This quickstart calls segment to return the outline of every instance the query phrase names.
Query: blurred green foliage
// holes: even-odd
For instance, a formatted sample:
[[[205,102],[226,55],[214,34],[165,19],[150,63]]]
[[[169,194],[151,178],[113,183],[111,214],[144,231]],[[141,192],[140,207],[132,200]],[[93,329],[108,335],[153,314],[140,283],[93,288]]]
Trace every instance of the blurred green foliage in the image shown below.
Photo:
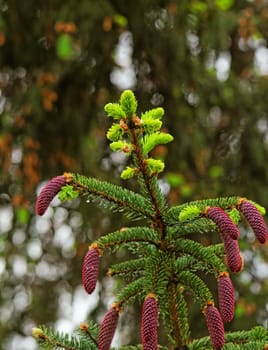
[[[77,201],[64,207],[52,206],[45,219],[35,218],[34,205],[37,189],[41,182],[64,171],[80,172],[116,183],[121,181],[118,167],[123,159],[111,157],[105,138],[108,126],[103,110],[105,103],[116,100],[124,88],[133,88],[140,103],[137,111],[163,106],[166,112],[165,123],[176,141],[167,146],[161,146],[154,150],[167,163],[162,182],[171,204],[199,198],[234,195],[246,196],[268,208],[268,118],[267,96],[268,82],[267,49],[268,35],[268,13],[266,1],[194,0],[153,1],[149,0],[136,2],[114,1],[53,1],[38,2],[29,0],[19,7],[15,0],[0,1],[0,231],[0,349],[12,349],[13,339],[27,339],[34,325],[53,323],[61,317],[60,301],[63,295],[73,295],[81,283],[80,273],[81,261],[89,243],[121,220],[123,226],[127,222],[119,214],[109,217],[107,213]],[[265,306],[268,287],[265,272],[267,268],[268,254],[265,246],[259,254],[248,250],[255,244],[245,229],[240,243],[245,253],[246,272],[234,279],[237,287],[237,318],[230,324],[230,329],[251,328],[254,324],[268,321]],[[193,307],[194,337],[205,332],[202,321],[196,325],[197,310]],[[96,319],[103,309],[102,305],[92,311],[92,317]],[[99,295],[105,296],[108,290],[104,283]],[[205,237],[201,240],[217,241],[218,237]]]

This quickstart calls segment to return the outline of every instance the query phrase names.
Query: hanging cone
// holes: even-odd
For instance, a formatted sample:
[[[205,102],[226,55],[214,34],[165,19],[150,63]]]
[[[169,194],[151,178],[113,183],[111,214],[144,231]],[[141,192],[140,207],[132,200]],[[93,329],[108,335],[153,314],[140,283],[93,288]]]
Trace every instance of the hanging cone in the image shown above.
[[[221,314],[223,322],[227,323],[231,321],[233,319],[234,315],[234,290],[231,279],[230,278],[228,272],[224,272],[222,273],[221,273],[218,279],[218,297],[220,314]]]
[[[155,296],[151,293],[145,298],[142,309],[142,342],[143,350],[157,350],[158,348],[158,337],[157,333],[158,321],[158,305]]]
[[[98,249],[98,245],[93,243],[89,248],[89,249],[86,255],[85,255],[82,267],[82,283],[84,287],[84,288],[88,294],[91,294],[95,289],[98,277],[99,265],[101,252],[99,248]]]
[[[212,345],[214,350],[220,350],[224,345],[225,340],[224,339],[224,327],[222,319],[220,314],[218,310],[214,305],[212,302],[206,305],[204,309],[204,312],[208,329],[208,330],[211,340]]]
[[[268,237],[267,229],[266,224],[262,216],[254,204],[247,200],[243,198],[239,201],[238,210],[242,213],[254,232],[255,236],[260,243],[263,244],[267,241]]]
[[[99,333],[98,338],[98,350],[109,350],[118,322],[120,309],[118,304],[115,303],[106,313],[104,316],[100,325]]]

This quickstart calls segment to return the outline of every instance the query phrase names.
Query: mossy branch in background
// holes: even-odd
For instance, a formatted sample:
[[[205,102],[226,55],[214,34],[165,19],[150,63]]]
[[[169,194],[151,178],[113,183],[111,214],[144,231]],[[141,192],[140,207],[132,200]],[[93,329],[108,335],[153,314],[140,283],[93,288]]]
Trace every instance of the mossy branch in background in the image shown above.
[[[33,333],[44,349],[55,349],[60,348],[72,350],[93,349],[108,350],[110,346],[120,315],[126,305],[135,301],[142,304],[142,327],[141,332],[142,344],[121,347],[122,350],[131,350],[143,348],[144,350],[171,349],[183,350],[222,349],[264,349],[268,341],[267,329],[260,327],[247,331],[224,333],[224,323],[230,322],[234,316],[234,291],[229,272],[239,273],[243,268],[243,259],[238,246],[239,232],[237,226],[241,220],[245,220],[251,227],[257,239],[261,244],[265,243],[268,237],[266,226],[263,217],[265,210],[258,204],[238,196],[199,200],[170,207],[159,185],[158,177],[165,167],[163,159],[154,158],[152,151],[160,145],[165,145],[173,140],[173,136],[162,130],[164,111],[161,106],[137,115],[138,103],[132,91],[126,90],[122,94],[118,103],[108,103],[104,109],[113,122],[106,135],[113,152],[122,152],[130,160],[121,173],[122,180],[136,179],[139,186],[139,192],[135,192],[118,185],[78,174],[66,173],[51,180],[42,190],[38,198],[36,206],[37,213],[42,215],[55,195],[59,193],[60,200],[72,200],[78,196],[85,197],[87,202],[95,202],[108,209],[122,212],[128,217],[130,225],[102,236],[90,245],[82,266],[82,281],[87,293],[92,293],[96,286],[99,264],[102,254],[113,253],[120,248],[131,250],[133,259],[113,264],[108,271],[108,276],[122,280],[115,294],[117,300],[106,313],[99,327],[91,322],[81,324],[79,331],[73,336],[62,335],[47,328],[36,328]],[[191,331],[188,320],[189,308],[186,298],[189,290],[200,308],[200,315],[204,314],[210,336],[195,340],[190,337]],[[212,293],[203,278],[204,273],[213,275],[217,284],[219,311],[217,308]],[[221,243],[205,246],[195,240],[196,234],[204,234],[216,235]],[[158,316],[163,324],[167,341],[165,346],[158,345],[158,336],[157,332]],[[133,219],[141,219],[143,223],[135,227]]]

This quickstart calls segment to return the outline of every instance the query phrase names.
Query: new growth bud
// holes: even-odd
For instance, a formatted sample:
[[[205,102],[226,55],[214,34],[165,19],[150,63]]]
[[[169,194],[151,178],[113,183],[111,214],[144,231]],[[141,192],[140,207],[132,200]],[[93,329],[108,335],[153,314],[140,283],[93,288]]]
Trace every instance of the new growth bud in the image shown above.
[[[35,338],[40,339],[46,339],[46,337],[42,329],[40,328],[35,327],[33,328],[32,329],[32,334]]]
[[[205,315],[208,330],[213,348],[213,349],[218,350],[220,350],[224,345],[225,340],[224,339],[224,327],[222,319],[220,314],[218,310],[214,305],[212,301],[205,306],[205,307],[203,311]]]
[[[239,201],[238,207],[239,211],[243,214],[245,218],[251,227],[258,241],[262,244],[264,244],[268,238],[268,236],[266,224],[262,216],[256,207],[253,203],[243,198]]]
[[[42,189],[37,199],[36,205],[35,210],[36,208],[36,213],[41,216],[44,214],[52,200],[66,183],[71,180],[70,179],[70,174],[66,173],[66,174],[59,176],[55,177],[48,182]]]
[[[88,331],[89,327],[87,323],[84,322],[80,324],[79,328],[84,331]]]
[[[158,305],[155,296],[151,293],[146,297],[142,307],[142,342],[143,350],[157,350],[158,348],[158,338],[157,334],[158,318]]]
[[[120,309],[118,304],[114,304],[106,313],[100,325],[100,328],[98,338],[98,350],[109,350],[118,322]]]
[[[230,278],[228,272],[225,272],[221,273],[218,279],[218,294],[219,308],[222,319],[225,323],[229,322],[233,319],[234,315],[234,290],[231,279]]]
[[[91,294],[94,290],[95,289],[98,277],[99,266],[100,256],[101,255],[100,250],[99,250],[97,245],[93,244],[89,247],[89,249],[84,259],[82,267],[82,283],[84,287],[84,288],[88,294]]]
[[[120,177],[125,180],[128,179],[132,178],[135,174],[135,171],[136,169],[128,166],[121,172]]]
[[[127,117],[131,117],[135,115],[137,108],[137,102],[136,98],[134,94],[131,90],[126,90],[121,94],[120,99],[120,105]]]

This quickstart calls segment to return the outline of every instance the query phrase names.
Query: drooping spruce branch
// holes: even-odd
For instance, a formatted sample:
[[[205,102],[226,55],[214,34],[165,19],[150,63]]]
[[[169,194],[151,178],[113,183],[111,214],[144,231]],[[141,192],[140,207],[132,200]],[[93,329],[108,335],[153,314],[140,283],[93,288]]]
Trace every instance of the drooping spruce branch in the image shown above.
[[[108,103],[105,107],[106,112],[113,122],[107,133],[112,151],[124,153],[131,160],[121,173],[122,180],[136,178],[140,191],[136,193],[121,186],[79,174],[66,173],[50,180],[41,191],[36,202],[36,213],[42,216],[57,193],[62,201],[74,198],[78,195],[85,197],[87,202],[94,202],[111,210],[121,211],[128,217],[130,224],[115,231],[102,236],[89,245],[82,266],[82,282],[86,292],[90,294],[95,290],[100,262],[103,255],[108,253],[112,254],[119,248],[130,249],[133,259],[113,264],[108,271],[108,277],[122,279],[121,287],[116,293],[116,301],[105,314],[99,328],[91,322],[82,323],[76,337],[64,336],[45,328],[35,329],[34,334],[42,346],[47,349],[60,348],[72,350],[92,349],[109,350],[120,315],[126,305],[135,301],[142,303],[142,325],[141,334],[142,344],[136,346],[130,345],[121,349],[132,350],[136,349],[155,350],[159,347],[165,349],[158,342],[157,328],[159,319],[163,322],[169,349],[186,350],[219,349],[261,349],[267,342],[267,331],[260,327],[244,332],[224,333],[224,323],[230,322],[234,316],[234,291],[230,273],[239,273],[243,268],[243,258],[240,252],[238,223],[243,219],[248,223],[260,244],[265,243],[268,237],[266,225],[262,215],[266,214],[264,208],[248,199],[237,196],[200,200],[169,207],[158,183],[158,176],[164,169],[164,161],[152,157],[151,152],[156,146],[166,144],[174,139],[171,135],[161,130],[164,112],[163,108],[155,108],[138,115],[136,98],[132,92],[128,90],[122,93],[119,103]],[[188,319],[189,308],[185,297],[189,290],[194,300],[198,303],[207,325],[209,336],[195,340],[191,340]],[[205,246],[192,238],[198,233],[216,235],[221,243]],[[211,273],[216,279],[218,296],[215,301],[202,275]],[[143,219],[144,223],[139,226],[134,225],[134,219]]]
[[[53,329],[45,327],[39,328],[33,328],[33,335],[38,339],[39,343],[44,349],[48,350],[53,349],[76,350],[88,350],[96,348],[94,343],[92,343],[93,338],[89,335],[85,338],[77,336],[72,336],[55,331]],[[93,325],[92,323],[92,327],[97,328]],[[87,341],[89,337],[90,341]],[[89,346],[90,342],[92,344]]]
[[[195,259],[195,263],[202,262],[204,270],[213,273],[216,277],[221,272],[225,271],[226,267],[222,260],[212,251],[206,247],[203,246],[199,243],[195,241],[188,239],[180,239],[175,242],[176,251],[179,253],[180,252],[183,258],[188,254]],[[178,267],[178,272],[180,268],[180,263],[181,255],[176,262],[176,267]]]
[[[118,186],[93,178],[86,177],[79,174],[72,174],[73,189],[78,191],[81,195],[85,195],[88,200],[93,201],[97,201],[101,206],[107,207],[111,210],[123,210],[131,218],[152,218],[153,214],[153,209],[148,200],[144,197],[134,192]]]

